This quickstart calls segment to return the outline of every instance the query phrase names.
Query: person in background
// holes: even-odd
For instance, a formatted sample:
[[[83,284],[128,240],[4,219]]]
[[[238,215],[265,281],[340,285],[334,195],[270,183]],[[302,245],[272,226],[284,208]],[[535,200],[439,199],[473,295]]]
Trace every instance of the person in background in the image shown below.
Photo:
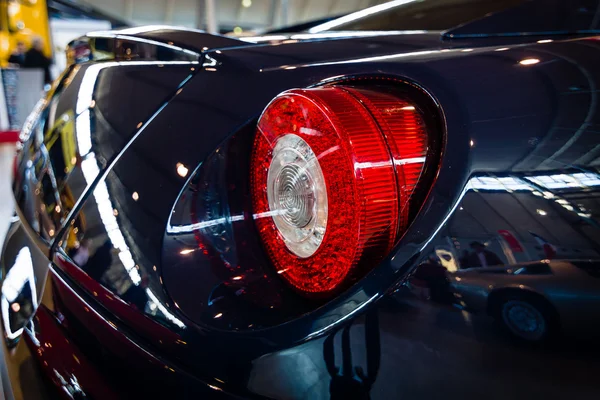
[[[18,41],[15,49],[10,56],[8,60],[8,63],[12,66],[16,66],[21,67],[23,66],[25,62],[25,58],[26,50],[25,43],[21,41]]]
[[[413,275],[413,280],[410,282],[419,287],[419,282],[427,287],[426,297],[428,297],[433,301],[441,303],[451,302],[453,297],[448,289],[449,285],[446,268],[441,264],[438,256],[433,252],[429,257],[418,266]]]
[[[494,253],[486,249],[486,246],[482,243],[475,241],[470,243],[470,247],[475,251],[469,255],[468,262],[468,268],[480,267],[499,266],[503,265],[503,263],[498,256]]]
[[[45,84],[51,83],[50,68],[51,60],[44,55],[43,50],[43,40],[39,37],[34,37],[32,41],[32,47],[25,53],[25,57],[24,68],[40,68],[44,70],[44,80]]]

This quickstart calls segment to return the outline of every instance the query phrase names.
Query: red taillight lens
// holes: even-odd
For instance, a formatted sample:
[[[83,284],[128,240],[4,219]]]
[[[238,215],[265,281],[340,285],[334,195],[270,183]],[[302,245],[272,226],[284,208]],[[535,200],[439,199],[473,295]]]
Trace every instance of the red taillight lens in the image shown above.
[[[329,86],[315,89],[295,89],[282,93],[267,106],[258,123],[251,163],[251,186],[255,219],[261,238],[278,273],[295,288],[304,293],[326,294],[340,288],[356,270],[385,257],[408,225],[408,202],[423,169],[427,147],[426,130],[422,119],[414,105],[394,95],[359,87]]]

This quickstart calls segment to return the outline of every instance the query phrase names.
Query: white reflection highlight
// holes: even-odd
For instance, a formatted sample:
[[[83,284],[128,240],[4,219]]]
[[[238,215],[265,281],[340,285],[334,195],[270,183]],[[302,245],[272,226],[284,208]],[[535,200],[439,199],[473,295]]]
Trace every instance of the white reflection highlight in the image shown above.
[[[126,31],[128,30],[126,29],[115,35],[116,32],[104,31],[91,32],[86,35],[88,37],[99,38],[110,38],[124,40],[141,43],[168,48],[175,51],[182,52],[199,58],[199,53],[171,44],[135,36],[129,36],[133,34]],[[134,30],[138,28],[132,28]],[[135,32],[138,33],[143,33],[141,32]]]
[[[229,222],[233,222],[240,221],[244,219],[244,214],[241,215],[233,216],[226,218],[225,217],[196,223],[187,225],[175,226],[168,225],[167,230],[168,233],[186,233],[222,224]]]
[[[217,66],[218,63],[217,60],[211,57],[207,54],[206,53],[204,61],[202,65],[204,67],[212,67]]]
[[[108,62],[90,65],[85,71],[79,90],[76,106],[76,133],[77,145],[81,155],[85,157],[80,165],[88,188],[100,174],[100,169],[92,150],[91,137],[90,114],[89,108],[93,101],[94,90],[100,71],[104,69],[117,66],[182,65],[198,64],[198,62],[180,61],[161,62],[147,61],[130,61],[126,62]],[[142,280],[135,266],[135,262],[127,245],[123,234],[119,227],[116,217],[118,213],[112,204],[105,181],[101,180],[96,187],[93,194],[101,221],[114,248],[119,251],[118,256],[134,285],[139,285]]]
[[[300,133],[311,136],[320,136],[321,134],[321,132],[317,130],[310,128],[305,127],[301,127],[300,129]]]
[[[101,180],[93,192],[94,199],[97,205],[97,209],[102,223],[109,238],[114,248],[119,251],[118,256],[134,285],[140,285],[141,279],[138,271],[135,267],[135,262],[127,245],[123,234],[121,231],[114,213],[114,208],[111,202],[106,183]],[[82,169],[84,172],[84,177],[88,183],[92,182],[88,179],[93,176],[92,181],[98,175],[99,171],[94,155],[90,154],[82,163]]]
[[[189,171],[189,170],[185,165],[181,163],[177,163],[176,166],[176,170],[179,176],[184,177],[186,177]]]
[[[354,166],[356,169],[371,168],[378,168],[390,166],[392,165],[392,161],[383,161],[379,162],[369,162],[355,163]],[[397,159],[393,160],[393,164],[400,166],[409,164],[420,163],[424,163],[427,157],[413,157],[415,158]]]
[[[520,61],[519,62],[520,65],[528,66],[530,65],[534,65],[540,62],[540,60],[535,58],[530,58],[528,59],[524,59]]]
[[[276,210],[259,213],[253,214],[253,219],[256,219],[270,217],[274,216],[283,215],[288,211],[284,209],[280,209],[282,210]]]
[[[288,39],[288,35],[264,35],[266,36],[246,37],[241,37],[238,39],[247,42],[256,43],[274,41],[279,41]]]
[[[514,191],[531,191],[534,189],[529,184],[521,179],[512,177],[503,177],[499,178],[493,177],[479,177],[470,179],[467,185],[468,189],[483,190],[491,190]]]
[[[300,40],[304,40],[323,39],[368,37],[386,36],[395,35],[404,35],[423,34],[428,32],[424,30],[395,30],[393,31],[343,31],[335,32],[313,33],[306,33],[294,34],[289,36],[281,35],[271,35],[248,37],[241,37],[240,40],[253,43],[274,42],[282,41],[284,43],[296,43]]]
[[[582,188],[600,186],[600,179],[597,174],[591,173],[585,173],[566,174],[542,175],[529,177],[525,178],[535,183],[548,189]]]
[[[317,160],[321,160],[322,158],[339,150],[340,150],[340,148],[339,144],[328,149],[317,156]]]
[[[365,37],[387,36],[392,35],[403,35],[422,34],[428,32],[424,30],[408,30],[406,31],[357,31],[339,32],[335,32],[300,34],[296,34],[289,37],[293,40],[300,40],[323,39],[342,38]]]
[[[371,7],[355,12],[325,23],[321,24],[309,29],[309,33],[316,33],[333,29],[339,26],[356,20],[374,14],[393,8],[413,2],[414,0],[394,0],[386,3]]]
[[[35,284],[35,279],[33,267],[33,263],[31,253],[28,247],[23,247],[18,253],[13,266],[7,273],[2,286],[2,296],[1,300],[2,318],[4,323],[4,327],[7,338],[12,340],[17,338],[23,333],[23,328],[20,328],[15,331],[11,331],[11,327],[9,319],[9,303],[15,301],[26,285],[29,285],[31,296],[31,300],[33,308],[37,308],[37,294]]]
[[[416,163],[424,163],[426,159],[426,157],[414,157],[416,158],[412,158],[400,159],[394,160],[394,164],[397,165],[404,165]]]
[[[79,152],[82,157],[86,155],[91,151],[92,147],[91,135],[90,130],[90,110],[86,110],[77,116],[75,121],[76,127],[76,135],[79,151]]]
[[[441,230],[446,224],[450,218],[454,213],[459,205],[466,194],[471,188],[470,186],[472,178],[463,189],[458,198],[451,209],[444,218],[442,222],[438,225],[437,229],[433,232],[429,238],[421,248],[420,251],[424,250],[434,238],[436,238],[438,234]]]
[[[163,305],[152,291],[152,289],[146,288],[146,293],[151,303],[154,304],[167,319],[168,320],[177,326],[182,329],[186,328],[186,326],[181,320],[177,318]]]
[[[91,150],[91,134],[89,105],[92,104],[94,87],[100,71],[105,68],[122,64],[121,63],[108,63],[91,65],[86,71],[79,90],[76,108],[78,115],[76,121],[76,134],[77,144],[81,154],[86,156],[81,163],[81,168],[88,188],[100,174],[100,170],[94,154]],[[93,191],[93,195],[101,221],[114,248],[119,251],[118,256],[134,285],[139,285],[142,280],[135,266],[135,262],[125,240],[124,236],[119,227],[106,183],[101,180]],[[143,66],[149,63],[141,62]]]
[[[180,27],[176,26],[164,25],[160,25],[148,25],[136,27],[126,28],[120,30],[114,31],[106,31],[106,33],[130,35],[145,33],[162,30],[167,30],[182,31],[199,33],[206,34],[206,32],[198,29]]]
[[[80,85],[76,106],[76,115],[78,115],[89,108],[93,104],[93,94],[99,73],[102,69],[118,66],[145,66],[152,65],[156,66],[163,65],[195,65],[200,64],[196,61],[132,61],[118,62],[114,61],[90,65],[85,71],[84,76]]]
[[[388,167],[392,165],[391,159],[390,161],[370,162],[360,162],[354,163],[354,168],[357,169],[377,168]]]
[[[310,66],[337,65],[366,62],[383,61],[393,59],[416,57],[427,55],[442,53],[440,50],[427,50],[423,51],[419,51],[406,53],[395,54],[382,56],[376,56],[357,59],[339,61],[310,64]],[[456,52],[459,50],[451,50],[448,52]]]
[[[328,325],[312,333],[306,337],[306,341],[307,340],[316,336],[326,331],[332,327],[338,325],[347,320],[351,318],[362,309],[367,306],[380,295],[377,292],[376,294],[367,299],[360,305],[341,318],[336,320],[335,322]]]
[[[244,220],[244,214],[224,218],[226,217],[185,225],[173,226],[169,223],[167,227],[167,233],[173,234],[184,233],[189,233],[195,231],[222,224]],[[283,210],[276,210],[253,214],[251,218],[256,219],[270,217],[284,214],[288,211],[281,209]]]

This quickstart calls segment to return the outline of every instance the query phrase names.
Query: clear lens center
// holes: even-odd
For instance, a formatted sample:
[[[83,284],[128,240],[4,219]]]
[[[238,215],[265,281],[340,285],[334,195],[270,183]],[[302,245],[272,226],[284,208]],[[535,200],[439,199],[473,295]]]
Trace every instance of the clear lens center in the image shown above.
[[[275,191],[279,205],[278,209],[285,210],[281,217],[289,224],[299,228],[305,228],[311,221],[314,215],[315,196],[313,184],[311,177],[300,166],[293,164],[288,164],[282,168],[275,182],[276,187]]]
[[[289,250],[303,258],[311,256],[319,247],[324,237],[327,221],[327,192],[324,177],[318,161],[310,146],[299,136],[292,134],[288,134],[278,139],[273,150],[273,158],[268,172],[267,185],[267,194],[272,217]]]

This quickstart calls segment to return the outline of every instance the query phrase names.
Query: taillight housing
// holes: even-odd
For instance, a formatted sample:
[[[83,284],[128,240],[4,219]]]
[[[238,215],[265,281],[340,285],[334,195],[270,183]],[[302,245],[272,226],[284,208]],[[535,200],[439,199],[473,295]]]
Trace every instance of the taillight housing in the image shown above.
[[[276,97],[265,109],[258,122],[251,157],[251,194],[254,219],[265,249],[278,275],[299,293],[312,297],[328,296],[345,288],[356,278],[364,274],[390,252],[408,227],[410,202],[423,170],[428,152],[428,133],[419,106],[400,94],[363,85],[332,85],[317,88],[289,90]]]
[[[388,290],[405,276],[411,265],[407,258],[419,252],[414,239],[430,233],[416,231],[406,238],[406,247],[401,241],[413,220],[422,214],[439,169],[444,142],[443,113],[435,100],[422,87],[390,77],[356,76],[318,87],[288,90],[276,96],[263,110],[261,115],[238,129],[207,156],[189,177],[171,211],[162,246],[162,278],[176,307],[192,321],[209,329],[238,332],[274,329],[271,338],[284,338],[293,342],[304,339],[314,326],[329,326],[337,317]]]

